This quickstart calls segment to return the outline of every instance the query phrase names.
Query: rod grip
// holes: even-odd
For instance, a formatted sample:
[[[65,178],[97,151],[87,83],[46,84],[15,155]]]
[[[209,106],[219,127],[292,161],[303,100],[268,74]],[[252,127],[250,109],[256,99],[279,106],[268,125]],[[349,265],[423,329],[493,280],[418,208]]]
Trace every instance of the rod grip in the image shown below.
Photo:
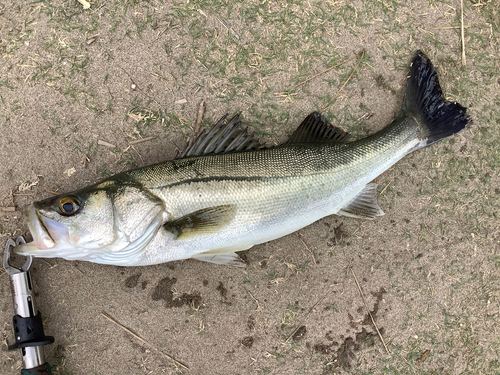
[[[34,368],[28,369],[22,369],[21,371],[21,375],[52,375],[51,367],[50,366],[48,362]]]
[[[42,346],[54,343],[54,338],[50,336],[45,336],[43,328],[41,313],[38,311],[37,315],[28,317],[23,317],[19,315],[15,315],[13,318],[14,334],[15,332],[16,343],[8,347],[9,350],[28,347]]]

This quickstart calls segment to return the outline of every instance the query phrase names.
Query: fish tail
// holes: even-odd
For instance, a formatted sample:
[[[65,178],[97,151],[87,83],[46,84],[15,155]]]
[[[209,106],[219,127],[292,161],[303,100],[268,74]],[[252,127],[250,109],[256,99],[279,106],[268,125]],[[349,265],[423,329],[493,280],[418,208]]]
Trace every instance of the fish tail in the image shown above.
[[[466,114],[466,108],[457,103],[447,101],[443,96],[436,71],[429,58],[422,51],[417,51],[412,61],[406,88],[403,104],[399,116],[406,117],[413,117],[420,128],[419,130],[421,142],[419,147],[424,147],[454,134],[462,130],[470,123],[470,119]]]

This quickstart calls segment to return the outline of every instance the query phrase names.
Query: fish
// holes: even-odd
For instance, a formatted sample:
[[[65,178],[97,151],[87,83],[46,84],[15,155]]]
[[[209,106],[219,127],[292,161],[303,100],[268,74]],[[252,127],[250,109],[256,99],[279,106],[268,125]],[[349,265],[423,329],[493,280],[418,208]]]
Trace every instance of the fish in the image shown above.
[[[203,131],[193,144],[172,160],[120,173],[83,189],[29,204],[25,210],[28,226],[34,241],[14,248],[18,254],[49,258],[53,257],[122,266],[141,266],[191,258],[212,263],[245,266],[236,252],[288,235],[331,214],[355,218],[372,219],[384,214],[377,202],[377,185],[372,181],[406,155],[457,133],[468,126],[471,121],[464,106],[444,99],[435,67],[423,52],[417,51],[412,58],[401,108],[393,121],[383,129],[365,138],[351,141],[347,133],[331,124],[318,111],[309,114],[285,143],[274,147],[267,147],[241,126],[238,114],[228,121],[225,115],[209,132]]]

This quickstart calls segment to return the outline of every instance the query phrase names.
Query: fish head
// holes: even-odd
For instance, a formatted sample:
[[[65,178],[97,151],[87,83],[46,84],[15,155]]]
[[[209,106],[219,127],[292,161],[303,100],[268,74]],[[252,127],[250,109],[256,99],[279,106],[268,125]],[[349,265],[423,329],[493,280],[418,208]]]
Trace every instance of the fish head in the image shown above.
[[[22,255],[40,257],[59,257],[70,260],[85,260],[108,264],[127,264],[132,257],[138,256],[154,235],[162,224],[164,211],[162,202],[139,186],[121,184],[115,181],[106,181],[99,184],[77,191],[30,204],[25,209],[28,226],[34,241],[24,245],[17,246],[14,251]]]

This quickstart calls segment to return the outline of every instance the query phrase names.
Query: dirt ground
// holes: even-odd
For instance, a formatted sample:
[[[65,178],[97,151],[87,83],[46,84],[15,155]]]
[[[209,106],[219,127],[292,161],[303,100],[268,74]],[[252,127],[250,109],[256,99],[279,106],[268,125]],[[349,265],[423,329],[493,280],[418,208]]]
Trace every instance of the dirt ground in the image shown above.
[[[44,349],[57,374],[500,374],[500,233],[499,229],[500,185],[500,127],[499,2],[484,0],[464,0],[465,67],[461,60],[460,4],[459,0],[249,1],[95,1],[85,10],[79,2],[62,0],[26,2],[0,0],[0,245],[13,236],[29,234],[21,212],[25,204],[85,186],[117,172],[173,158],[191,133],[200,100],[207,102],[203,125],[208,127],[223,114],[241,112],[244,123],[270,145],[282,143],[309,112],[321,109],[330,121],[360,138],[383,127],[393,119],[401,103],[406,72],[413,51],[423,49],[436,65],[446,97],[467,106],[474,123],[459,135],[407,156],[378,179],[379,203],[386,215],[370,222],[340,217],[327,217],[298,232],[246,251],[247,269],[221,266],[190,260],[145,267],[118,267],[58,259],[35,259],[32,272],[38,307],[43,313],[46,334],[55,336],[56,342]],[[18,374],[22,365],[19,352],[7,352],[7,342],[13,343],[11,320],[13,313],[8,274],[0,270],[1,374]],[[389,352],[385,350],[360,296],[354,273]],[[301,85],[295,85],[349,58],[354,58]],[[113,322],[121,323],[150,344],[143,343]],[[188,366],[189,371],[172,362],[167,355]]]

